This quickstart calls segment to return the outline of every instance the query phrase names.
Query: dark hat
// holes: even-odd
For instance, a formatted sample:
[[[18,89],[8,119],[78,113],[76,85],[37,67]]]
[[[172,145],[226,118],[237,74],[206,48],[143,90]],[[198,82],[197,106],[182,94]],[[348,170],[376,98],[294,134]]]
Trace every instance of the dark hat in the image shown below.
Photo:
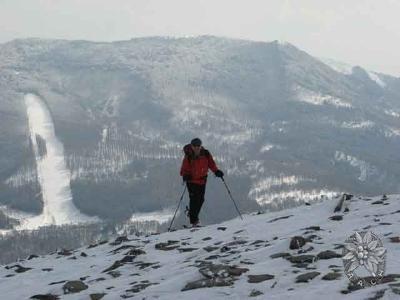
[[[200,146],[202,145],[202,141],[198,138],[195,138],[191,140],[191,145],[196,146]]]

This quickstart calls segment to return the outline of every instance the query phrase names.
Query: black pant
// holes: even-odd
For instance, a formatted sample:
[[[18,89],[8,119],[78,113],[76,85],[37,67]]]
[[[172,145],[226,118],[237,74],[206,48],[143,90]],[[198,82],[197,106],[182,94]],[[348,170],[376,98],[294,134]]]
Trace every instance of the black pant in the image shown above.
[[[206,185],[201,185],[193,183],[187,182],[187,186],[189,193],[190,202],[189,203],[189,213],[190,223],[193,224],[197,223],[199,219],[198,216],[201,208],[204,201],[204,198]]]

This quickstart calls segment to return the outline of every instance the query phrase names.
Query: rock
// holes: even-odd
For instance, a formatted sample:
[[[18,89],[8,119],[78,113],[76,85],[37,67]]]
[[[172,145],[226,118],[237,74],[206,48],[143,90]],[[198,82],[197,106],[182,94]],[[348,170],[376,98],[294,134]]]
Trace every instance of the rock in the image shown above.
[[[85,252],[81,252],[80,256],[83,257],[87,257],[87,254]]]
[[[217,227],[217,230],[225,231],[227,228],[227,227],[220,226],[222,227]]]
[[[249,297],[256,297],[264,294],[260,291],[256,290],[252,290],[249,295]]]
[[[291,254],[284,252],[279,252],[281,253],[277,253],[270,255],[270,258],[274,259],[279,258],[286,258],[291,256]]]
[[[183,252],[189,252],[194,251],[199,249],[197,248],[178,248],[178,251],[182,253]]]
[[[335,280],[341,277],[341,274],[336,272],[332,272],[328,273],[321,278],[323,280]]]
[[[109,252],[115,254],[123,250],[135,248],[134,249],[137,247],[133,245],[123,245]]]
[[[95,294],[91,294],[89,295],[91,300],[99,300],[103,298],[106,294],[104,293],[93,293]]]
[[[126,253],[124,254],[127,255],[136,256],[146,254],[146,252],[144,250],[140,249],[132,249],[130,250]]]
[[[398,236],[394,237],[390,237],[390,241],[393,243],[400,243],[400,237]]]
[[[320,226],[309,226],[311,227],[307,227],[302,230],[311,230],[320,231],[321,230]]]
[[[108,245],[116,246],[114,245],[119,245],[124,242],[128,242],[130,240],[126,237],[128,236],[119,236],[121,237],[117,237],[114,242],[112,242]]]
[[[49,272],[54,270],[51,268],[43,268],[42,271]]]
[[[262,274],[258,275],[248,275],[248,283],[257,283],[262,282],[268,280],[270,280],[274,278],[274,275],[265,274]]]
[[[302,249],[298,250],[297,254],[298,253],[299,254],[308,253],[306,252],[310,252],[315,249],[314,248],[314,247],[311,246],[306,249]]]
[[[15,265],[11,268],[16,268],[13,270],[17,273],[23,273],[27,271],[33,269],[31,268],[27,268],[20,265]]]
[[[275,218],[267,222],[270,223],[280,220],[285,219],[286,219],[294,215],[287,215],[289,216],[284,216]]]
[[[201,240],[205,241],[210,240],[213,238],[209,237],[206,237]]]
[[[205,251],[210,252],[214,251],[218,249],[219,249],[219,247],[207,246],[203,248]]]
[[[113,265],[106,269],[101,272],[104,273],[105,273],[116,269],[124,265],[124,263],[118,260],[114,262]]]
[[[222,278],[226,278],[230,276],[239,276],[243,273],[247,272],[249,269],[245,268],[241,268],[227,265],[217,264],[216,265],[212,264],[211,265],[200,268],[199,271],[204,277],[209,278],[214,278],[218,277]]]
[[[54,285],[64,283],[67,281],[65,280],[61,280],[63,281],[52,282],[48,285]]]
[[[32,254],[34,255],[28,255],[30,256],[26,259],[28,260],[35,259],[33,258],[38,258],[39,256]]]
[[[319,259],[324,259],[341,258],[342,256],[342,255],[330,250],[328,250],[320,252],[317,256]]]
[[[155,248],[158,250],[166,251],[173,250],[179,247],[180,246],[176,244],[180,242],[179,241],[175,241],[169,240],[166,242],[162,242],[155,245]]]
[[[336,215],[332,216],[328,219],[335,221],[339,221],[343,220],[343,216],[341,215]]]
[[[62,249],[56,253],[59,255],[65,256],[69,256],[72,255],[72,251],[70,250],[64,249]]]
[[[86,284],[81,281],[69,281],[63,285],[63,288],[64,294],[78,293],[82,291],[87,289],[88,287]]]
[[[302,274],[296,277],[296,283],[307,282],[313,279],[319,275],[321,274],[318,272],[310,272],[308,273]]]
[[[306,263],[312,263],[316,261],[317,260],[317,256],[313,255],[297,255],[299,256],[294,256],[286,257],[286,259],[290,261],[290,262],[295,264]]]
[[[126,292],[135,293],[137,293],[154,284],[152,283],[144,282],[146,283],[140,283],[133,286],[132,287],[131,289],[126,290]]]
[[[35,295],[31,297],[30,298],[30,299],[45,300],[58,300],[59,298],[59,296],[50,294],[37,294],[39,295]]]
[[[180,291],[184,291],[191,290],[201,288],[214,287],[229,286],[233,285],[233,279],[231,278],[224,278],[216,277],[218,278],[206,279],[202,279],[187,283],[183,289]]]
[[[379,201],[375,201],[370,204],[374,205],[382,204],[385,203],[381,200],[377,200]]]
[[[289,248],[293,250],[294,249],[298,249],[305,245],[306,243],[306,239],[301,236],[295,236],[291,239]]]

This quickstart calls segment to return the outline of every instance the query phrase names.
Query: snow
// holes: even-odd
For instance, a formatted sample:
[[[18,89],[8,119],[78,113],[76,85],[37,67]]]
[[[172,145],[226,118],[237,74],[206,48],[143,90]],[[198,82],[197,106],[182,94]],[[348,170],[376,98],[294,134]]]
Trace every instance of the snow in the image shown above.
[[[337,72],[347,75],[353,74],[352,73],[353,66],[349,64],[341,62],[328,58],[319,58],[319,60],[320,60],[327,65]]]
[[[386,83],[381,79],[377,73],[371,71],[367,71],[367,73],[370,79],[375,82],[381,87],[384,88],[386,87]]]
[[[314,105],[331,105],[340,108],[352,108],[352,105],[344,100],[330,95],[324,94],[319,93],[305,88],[300,86],[297,86],[293,88],[293,89],[297,97],[297,100],[303,102]]]
[[[97,220],[97,218],[88,217],[80,213],[78,209],[73,205],[70,184],[70,172],[67,168],[64,158],[64,150],[62,144],[55,135],[54,125],[49,111],[43,100],[37,96],[32,94],[27,94],[25,97],[30,135],[36,160],[39,183],[42,191],[43,205],[43,211],[41,215],[28,218],[21,219],[21,225],[16,229],[35,229],[41,226],[48,225],[57,225],[86,222],[92,222]],[[39,149],[38,140],[38,136],[45,141],[45,151]]]
[[[384,204],[374,205],[382,197],[368,198],[356,196],[349,203],[350,212],[344,214],[342,222],[330,220],[337,201],[326,200],[314,203],[310,206],[303,206],[276,212],[271,212],[258,215],[244,215],[244,221],[237,218],[223,223],[192,230],[181,230],[165,233],[140,237],[130,236],[130,241],[114,246],[106,243],[92,248],[82,248],[77,250],[70,256],[53,254],[38,258],[17,262],[20,266],[33,268],[23,273],[17,273],[11,268],[0,267],[0,292],[3,299],[27,299],[36,294],[54,293],[67,300],[89,299],[90,293],[106,293],[104,300],[119,299],[123,296],[135,299],[245,299],[255,288],[263,293],[260,299],[344,299],[356,300],[372,297],[378,291],[386,289],[383,299],[396,299],[396,296],[387,283],[345,294],[340,293],[347,288],[349,281],[343,271],[342,258],[315,261],[308,266],[316,270],[308,270],[294,266],[284,258],[273,259],[269,256],[283,251],[297,256],[297,250],[289,250],[290,239],[294,236],[307,236],[305,227],[320,226],[321,230],[310,232],[320,237],[306,244],[303,248],[307,249],[311,245],[314,249],[307,253],[315,255],[324,250],[331,250],[341,254],[337,246],[343,244],[348,237],[356,231],[363,231],[367,227],[381,239],[387,251],[385,274],[400,273],[400,249],[397,244],[391,242],[389,238],[398,236],[398,222],[400,206],[400,195],[389,195]],[[200,260],[249,268],[247,272],[238,277],[232,286],[224,287],[201,288],[182,292],[181,289],[189,282],[203,278],[196,265]],[[115,278],[104,270],[109,267],[117,260],[121,260],[127,250],[115,251],[122,246],[135,246],[146,252],[135,257],[132,263],[127,263],[116,269],[121,276]],[[54,283],[66,280],[77,280],[81,278],[90,288],[79,293],[64,295],[62,289],[63,283]],[[192,251],[182,252],[178,250],[161,251],[155,248],[155,244],[169,240],[178,241],[182,248],[197,248]],[[321,274],[307,283],[295,283],[297,275],[317,270]],[[274,275],[274,279],[260,283],[249,283],[247,276],[266,273]],[[341,275],[337,280],[328,281],[322,280],[322,276],[332,271],[331,265],[335,265]],[[146,280],[154,284],[137,293],[128,290],[133,286]],[[222,252],[220,248],[230,243],[231,249],[238,252]],[[142,268],[136,263],[155,263],[156,269],[151,266]],[[207,246],[216,246],[216,250],[209,252],[203,249]],[[264,241],[258,246],[253,244],[255,240]],[[215,259],[206,259],[213,254],[218,254]],[[216,229],[222,226],[226,227],[225,231]],[[80,256],[81,252],[85,252],[87,257]],[[49,267],[51,271],[42,271]]]
[[[160,223],[160,224],[168,222],[172,217],[174,212],[173,211],[164,209],[165,210],[151,212],[147,213],[136,213],[131,216],[131,221],[135,221],[139,222],[146,221],[156,221]]]
[[[339,162],[343,161],[348,163],[352,166],[360,169],[360,174],[357,180],[364,182],[368,179],[368,177],[376,173],[376,168],[367,162],[350,155],[346,154],[345,153],[340,151],[336,151],[335,154],[335,160]]]

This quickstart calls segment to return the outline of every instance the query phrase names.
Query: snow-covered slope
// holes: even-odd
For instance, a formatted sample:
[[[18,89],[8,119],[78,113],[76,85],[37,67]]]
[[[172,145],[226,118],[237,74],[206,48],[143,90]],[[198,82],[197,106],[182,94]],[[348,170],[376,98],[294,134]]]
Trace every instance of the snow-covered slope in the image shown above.
[[[386,299],[398,299],[400,292],[399,230],[400,212],[400,195],[391,195],[387,197],[364,198],[355,196],[349,203],[349,212],[333,213],[337,201],[325,201],[277,212],[245,215],[243,221],[237,218],[221,224],[192,229],[184,229],[158,235],[121,237],[111,242],[106,242],[73,251],[61,251],[47,256],[20,261],[0,268],[0,293],[3,299],[27,299],[36,295],[35,299],[100,299],[242,299],[256,296],[260,299],[364,299],[371,297]],[[349,281],[344,273],[341,255],[344,241],[356,231],[369,230],[378,235],[386,249],[386,274],[382,284],[361,290],[349,290]],[[289,250],[289,243],[294,236],[302,236],[308,242],[298,250]]]

